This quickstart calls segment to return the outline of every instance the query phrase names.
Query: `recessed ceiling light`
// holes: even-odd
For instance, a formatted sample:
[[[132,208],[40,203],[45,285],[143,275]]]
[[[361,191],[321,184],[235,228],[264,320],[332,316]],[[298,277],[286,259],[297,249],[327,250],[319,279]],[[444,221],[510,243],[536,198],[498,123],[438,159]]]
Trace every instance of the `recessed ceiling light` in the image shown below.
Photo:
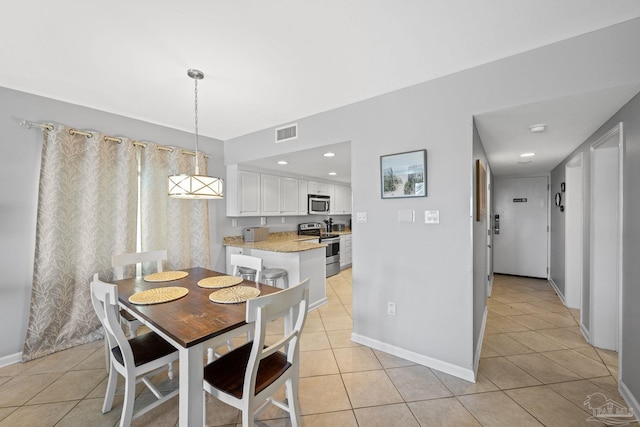
[[[336,176],[338,174],[335,172],[329,172],[328,174],[332,176]]]
[[[531,152],[526,153],[520,154],[520,157],[530,157],[535,156],[535,153]]]
[[[288,163],[289,162],[285,160],[281,160],[277,162],[280,165],[287,165]]]
[[[525,161],[520,161],[517,163],[522,164],[528,164],[533,162],[531,160],[527,160]]]
[[[335,155],[335,153],[331,152],[326,152],[328,153],[324,153],[323,156],[328,157],[334,157]]]
[[[541,124],[535,124],[529,127],[529,128],[532,133],[536,133],[543,132],[547,129],[546,128],[547,125],[543,123],[539,123]]]

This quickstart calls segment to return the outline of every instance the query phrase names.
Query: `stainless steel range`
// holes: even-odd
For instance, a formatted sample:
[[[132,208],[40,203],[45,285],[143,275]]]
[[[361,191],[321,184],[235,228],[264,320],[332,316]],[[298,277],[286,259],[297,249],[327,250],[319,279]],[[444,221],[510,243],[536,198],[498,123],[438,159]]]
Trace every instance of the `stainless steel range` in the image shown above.
[[[326,251],[326,278],[337,274],[340,272],[340,237],[336,234],[323,234],[322,231],[325,227],[322,223],[315,222],[313,223],[302,223],[298,225],[298,235],[318,236],[320,243],[327,244]]]

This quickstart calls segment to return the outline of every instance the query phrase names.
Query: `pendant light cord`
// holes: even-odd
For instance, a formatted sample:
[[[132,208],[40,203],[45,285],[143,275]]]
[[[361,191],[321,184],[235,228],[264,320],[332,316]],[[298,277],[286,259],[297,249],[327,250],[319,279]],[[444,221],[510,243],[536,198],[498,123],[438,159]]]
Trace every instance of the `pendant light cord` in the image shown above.
[[[195,130],[196,139],[195,162],[195,175],[199,175],[198,149],[198,79],[196,78],[194,79],[195,85],[195,90],[194,88],[195,96]]]

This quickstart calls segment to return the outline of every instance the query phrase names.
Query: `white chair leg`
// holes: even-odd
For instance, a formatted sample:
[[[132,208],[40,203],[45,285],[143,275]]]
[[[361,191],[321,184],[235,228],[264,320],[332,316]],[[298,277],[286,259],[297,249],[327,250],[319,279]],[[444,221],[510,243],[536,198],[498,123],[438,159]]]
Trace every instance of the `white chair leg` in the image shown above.
[[[113,401],[115,394],[117,383],[118,374],[115,368],[110,367],[107,388],[105,394],[105,398],[103,403],[102,412],[105,413],[109,412],[112,409]]]
[[[129,427],[131,423],[132,419],[134,403],[135,395],[136,380],[134,373],[128,377],[130,378],[125,378],[125,390],[122,413],[121,415],[119,427]]]
[[[296,427],[301,426],[300,417],[300,412],[299,403],[297,398],[298,394],[298,386],[299,380],[291,378],[285,382],[286,393],[292,427]]]
[[[242,411],[242,426],[245,427],[254,427],[254,416],[253,409],[254,409],[250,404],[249,406],[244,408]]]
[[[203,390],[203,425],[207,426],[207,421],[206,412],[207,414],[206,405],[206,400],[207,392]]]

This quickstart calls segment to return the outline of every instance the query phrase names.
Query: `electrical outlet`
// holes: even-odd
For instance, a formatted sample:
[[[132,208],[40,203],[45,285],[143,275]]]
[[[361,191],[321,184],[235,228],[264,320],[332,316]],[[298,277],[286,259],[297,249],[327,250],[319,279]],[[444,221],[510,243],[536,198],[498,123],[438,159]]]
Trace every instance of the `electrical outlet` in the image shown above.
[[[387,305],[387,314],[395,316],[396,314],[396,306],[394,302],[388,302]]]
[[[237,227],[237,220],[236,218],[232,218],[231,223],[232,227]]]

